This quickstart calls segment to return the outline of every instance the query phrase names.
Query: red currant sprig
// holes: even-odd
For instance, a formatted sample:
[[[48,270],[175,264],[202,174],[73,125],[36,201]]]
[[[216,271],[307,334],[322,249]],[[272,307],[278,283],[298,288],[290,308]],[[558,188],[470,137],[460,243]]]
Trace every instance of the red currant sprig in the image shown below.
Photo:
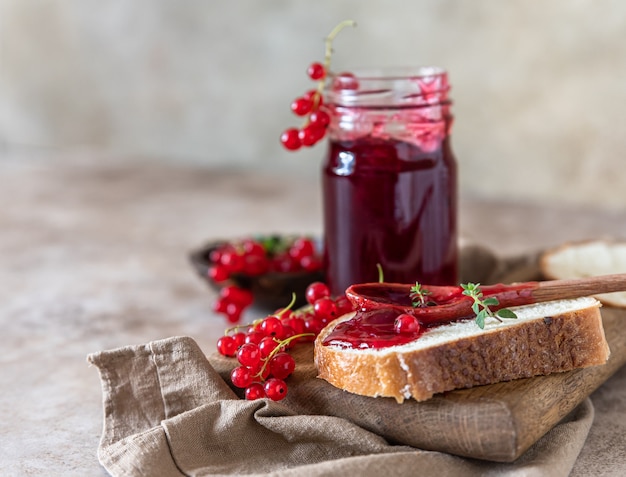
[[[233,385],[246,390],[246,396],[251,393],[255,395],[259,394],[260,390],[247,391],[252,384],[263,384],[264,395],[260,397],[267,397],[273,400],[281,400],[286,396],[287,386],[284,380],[294,372],[296,364],[294,358],[283,350],[292,342],[308,334],[301,335],[294,335],[284,339],[270,338],[276,342],[273,348],[264,358],[260,345],[252,343],[246,343],[239,348],[236,354],[237,359],[240,364],[231,371],[231,380]]]
[[[333,300],[325,283],[315,282],[307,286],[306,297],[311,307],[293,312],[291,308],[295,302],[295,295],[289,305],[262,319],[256,321],[251,325],[239,325],[229,329],[218,341],[217,348],[220,354],[229,357],[236,357],[240,365],[231,370],[231,381],[234,386],[245,389],[246,399],[256,399],[265,397],[275,400],[283,399],[287,392],[287,385],[285,381],[294,371],[296,366],[295,360],[287,351],[299,343],[312,341],[329,321],[352,310],[351,304],[344,296]]]
[[[298,150],[303,146],[310,147],[317,143],[326,135],[326,131],[330,121],[330,116],[324,107],[322,94],[326,78],[329,72],[332,53],[332,42],[338,33],[347,26],[357,26],[353,20],[346,20],[337,25],[325,39],[325,56],[324,63],[314,62],[307,68],[307,74],[311,80],[317,81],[317,88],[309,91],[302,96],[295,99],[291,104],[291,111],[298,116],[306,116],[306,121],[301,128],[289,128],[281,134],[280,141],[285,148],[292,151]]]

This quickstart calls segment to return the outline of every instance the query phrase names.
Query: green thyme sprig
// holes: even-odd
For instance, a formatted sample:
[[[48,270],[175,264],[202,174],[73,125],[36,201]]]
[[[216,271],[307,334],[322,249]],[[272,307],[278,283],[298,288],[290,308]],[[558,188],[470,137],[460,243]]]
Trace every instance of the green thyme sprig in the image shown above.
[[[419,282],[415,282],[414,286],[410,288],[410,297],[412,300],[412,307],[423,307],[428,306],[428,301],[427,303],[426,297],[432,294],[430,291],[422,287],[422,286]]]
[[[483,294],[479,287],[480,283],[469,283],[460,285],[463,289],[463,295],[471,297],[474,301],[471,308],[476,315],[476,324],[482,329],[484,329],[486,317],[491,317],[496,319],[502,323],[502,319],[516,319],[517,315],[509,309],[505,308],[493,312],[489,307],[499,305],[499,300],[495,297],[489,297],[483,298]]]

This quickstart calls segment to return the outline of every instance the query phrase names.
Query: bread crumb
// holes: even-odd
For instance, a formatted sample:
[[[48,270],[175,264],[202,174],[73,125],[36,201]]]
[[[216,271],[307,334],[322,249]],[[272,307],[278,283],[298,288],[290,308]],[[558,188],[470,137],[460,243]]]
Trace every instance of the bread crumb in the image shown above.
[[[411,398],[412,396],[410,389],[410,385],[408,384],[406,384],[400,391],[400,392],[404,397],[407,400]]]

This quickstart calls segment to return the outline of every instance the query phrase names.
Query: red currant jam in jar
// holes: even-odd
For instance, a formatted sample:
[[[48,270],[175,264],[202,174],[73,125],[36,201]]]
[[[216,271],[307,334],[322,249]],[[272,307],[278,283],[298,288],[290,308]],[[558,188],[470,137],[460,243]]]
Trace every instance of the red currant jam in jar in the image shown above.
[[[457,166],[450,144],[451,117],[447,74],[442,69],[429,67],[405,71],[366,72],[330,76],[325,101],[331,117],[328,154],[323,169],[324,239],[327,280],[334,294],[341,294],[352,284],[379,281],[377,264],[382,267],[385,282],[412,283],[416,281],[431,285],[451,285],[457,283]]]

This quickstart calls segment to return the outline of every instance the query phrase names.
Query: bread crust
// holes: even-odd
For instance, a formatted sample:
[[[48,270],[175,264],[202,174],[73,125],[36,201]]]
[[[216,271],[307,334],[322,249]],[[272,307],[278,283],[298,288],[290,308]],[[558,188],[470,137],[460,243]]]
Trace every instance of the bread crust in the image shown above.
[[[324,346],[322,342],[338,323],[351,318],[353,314],[345,315],[324,328],[315,342],[315,363],[320,377],[337,387],[356,394],[374,397],[385,396],[394,398],[400,403],[410,398],[420,401],[426,400],[438,393],[458,389],[565,371],[573,369],[604,364],[610,354],[605,337],[598,302],[597,305],[565,313],[525,321],[509,326],[496,327],[477,335],[462,337],[434,346],[412,350],[410,344],[374,351],[364,352],[332,346]]]

